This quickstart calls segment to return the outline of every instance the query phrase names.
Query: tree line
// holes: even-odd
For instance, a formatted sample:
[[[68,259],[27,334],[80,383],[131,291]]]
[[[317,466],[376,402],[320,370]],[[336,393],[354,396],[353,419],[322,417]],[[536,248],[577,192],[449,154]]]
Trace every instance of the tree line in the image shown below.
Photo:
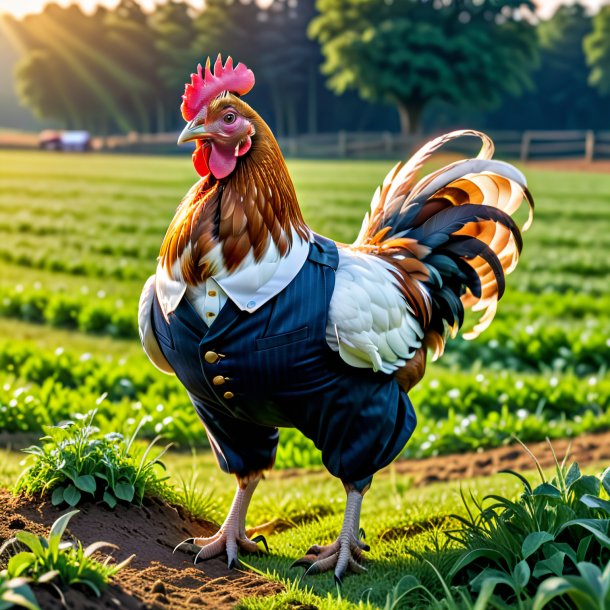
[[[605,6],[592,18],[581,4],[560,7],[550,20],[538,22],[530,18],[534,8],[532,0],[274,0],[264,9],[253,0],[208,0],[201,12],[178,0],[167,0],[148,13],[134,0],[121,0],[115,10],[99,7],[91,14],[84,14],[76,4],[65,8],[50,3],[40,14],[29,15],[20,20],[7,16],[4,23],[23,51],[14,76],[20,100],[40,118],[55,120],[69,128],[83,128],[100,134],[132,131],[159,132],[177,129],[182,121],[179,111],[180,97],[189,72],[209,55],[229,55],[253,68],[258,82],[249,99],[280,136],[304,132],[401,128],[405,132],[466,122],[473,127],[514,128],[607,128],[610,80],[610,6]]]

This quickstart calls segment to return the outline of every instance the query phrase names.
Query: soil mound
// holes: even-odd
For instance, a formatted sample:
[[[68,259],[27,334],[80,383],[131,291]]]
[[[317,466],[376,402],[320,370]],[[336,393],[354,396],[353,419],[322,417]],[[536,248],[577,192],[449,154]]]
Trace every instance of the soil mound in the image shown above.
[[[144,610],[191,610],[203,608],[225,609],[232,608],[242,597],[271,595],[281,590],[282,586],[250,573],[228,569],[224,558],[214,559],[194,565],[192,556],[179,552],[171,552],[177,543],[191,536],[211,535],[218,529],[210,523],[194,520],[181,509],[169,506],[159,500],[147,499],[143,507],[129,506],[118,506],[113,510],[94,504],[79,507],[80,512],[71,519],[67,532],[81,541],[84,546],[99,540],[115,544],[120,548],[112,554],[118,562],[135,553],[132,563],[118,573],[113,583],[98,600],[90,592],[71,589],[65,592],[67,607],[80,610]],[[48,502],[30,498],[15,497],[6,490],[0,490],[0,544],[21,529],[46,536],[52,523],[67,509],[58,509]],[[36,594],[43,610],[61,610],[62,602],[48,590],[37,589]]]

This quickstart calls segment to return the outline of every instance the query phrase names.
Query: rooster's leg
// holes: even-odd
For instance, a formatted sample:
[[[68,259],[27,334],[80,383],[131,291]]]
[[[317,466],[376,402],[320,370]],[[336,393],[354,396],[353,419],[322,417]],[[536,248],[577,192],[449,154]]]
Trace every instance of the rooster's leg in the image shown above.
[[[338,538],[333,544],[323,546],[315,545],[308,550],[306,555],[291,565],[296,566],[306,567],[305,575],[311,575],[334,570],[335,580],[339,585],[347,571],[358,573],[367,571],[360,563],[362,556],[362,551],[367,551],[371,548],[359,539],[359,531],[360,513],[363,496],[366,490],[361,492],[351,487],[346,485],[347,498],[343,525]]]
[[[258,473],[247,478],[238,478],[237,490],[227,517],[217,533],[213,536],[205,538],[192,538],[183,542],[176,547],[186,551],[196,552],[195,562],[212,558],[226,552],[230,569],[238,564],[238,547],[247,552],[255,552],[260,550],[256,543],[262,541],[267,548],[266,542],[263,536],[259,536],[251,540],[246,536],[245,525],[246,514],[252,495],[262,476]]]

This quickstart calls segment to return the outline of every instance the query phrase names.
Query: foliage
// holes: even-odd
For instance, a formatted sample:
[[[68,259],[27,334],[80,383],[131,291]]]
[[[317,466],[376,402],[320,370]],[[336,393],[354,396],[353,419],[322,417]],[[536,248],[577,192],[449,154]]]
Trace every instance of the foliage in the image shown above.
[[[81,543],[62,542],[62,537],[71,518],[80,511],[76,510],[67,513],[58,518],[51,527],[48,537],[38,536],[26,531],[17,532],[15,537],[5,542],[0,549],[0,555],[12,548],[18,551],[10,557],[4,575],[10,579],[27,578],[29,582],[44,584],[53,584],[57,580],[61,586],[70,587],[78,585],[90,589],[98,598],[107,585],[110,578],[130,562],[133,556],[118,564],[109,565],[110,556],[102,563],[93,558],[92,554],[103,548],[117,548],[114,544],[103,542],[96,542],[83,549]]]
[[[540,65],[532,75],[536,90],[527,92],[518,99],[506,99],[497,111],[491,114],[487,122],[497,129],[537,129],[606,129],[608,123],[604,119],[606,103],[588,81],[590,71],[583,48],[583,39],[591,33],[593,20],[588,10],[581,2],[570,4],[561,4],[549,19],[540,21],[537,27],[540,49]]]
[[[593,19],[593,31],[584,40],[584,46],[587,62],[591,68],[591,72],[589,80],[590,84],[596,87],[602,95],[606,95],[610,94],[610,72],[609,68],[610,62],[610,6],[602,6]]]
[[[319,0],[318,7],[320,14],[310,25],[310,34],[320,42],[325,59],[322,70],[329,76],[328,84],[337,94],[349,89],[357,89],[361,97],[375,101],[384,101],[398,107],[403,131],[417,131],[422,110],[434,99],[458,106],[466,102],[471,105],[492,106],[499,102],[503,93],[517,95],[532,84],[528,74],[537,61],[536,35],[533,26],[515,17],[522,7],[533,8],[533,3],[528,0],[511,0],[500,4],[492,0],[468,4],[460,2],[423,3],[418,0],[406,0],[401,2],[346,0]]]
[[[548,482],[537,460],[540,482],[534,488],[522,474],[512,471],[505,471],[521,480],[524,492],[516,501],[491,493],[481,504],[473,498],[474,511],[462,496],[469,516],[453,515],[462,525],[448,534],[463,550],[449,573],[449,579],[466,581],[471,590],[489,599],[495,592],[513,607],[523,608],[533,600],[533,608],[543,608],[555,596],[569,594],[580,608],[602,608],[607,594],[602,582],[610,577],[599,569],[610,563],[610,540],[608,536],[610,520],[610,468],[599,476],[583,475],[575,462],[568,467],[565,458],[562,463],[556,462],[555,476]]]
[[[96,411],[93,411],[79,422],[68,421],[55,426],[45,426],[46,436],[42,438],[42,446],[31,446],[23,451],[35,457],[33,463],[21,474],[16,487],[17,491],[29,493],[50,494],[53,505],[75,506],[85,500],[101,500],[111,508],[115,507],[119,501],[141,504],[146,494],[163,494],[165,478],[159,478],[155,468],[163,465],[160,460],[167,447],[155,458],[150,459],[149,455],[157,439],[153,440],[140,455],[133,444],[140,427],[128,438],[117,432],[111,432],[98,439],[99,430],[91,425]]]
[[[12,608],[25,608],[28,610],[40,610],[40,607],[28,583],[28,579],[22,578],[9,578],[4,570],[0,572],[0,610],[9,610]]]

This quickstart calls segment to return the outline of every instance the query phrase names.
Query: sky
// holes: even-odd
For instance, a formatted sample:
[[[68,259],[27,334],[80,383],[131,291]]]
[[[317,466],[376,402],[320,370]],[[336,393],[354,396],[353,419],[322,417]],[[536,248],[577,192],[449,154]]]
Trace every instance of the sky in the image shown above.
[[[0,0],[0,13],[7,12],[17,16],[22,16],[28,13],[35,12],[39,12],[42,8],[50,0]],[[55,0],[58,4],[67,5],[76,3],[81,5],[84,10],[89,11],[93,9],[97,4],[103,4],[110,7],[115,6],[119,0]],[[547,17],[552,14],[556,7],[561,4],[571,4],[574,0],[537,0],[539,10],[539,14],[543,17]],[[596,9],[603,4],[610,3],[610,0],[582,0],[585,4],[593,9]],[[155,0],[140,0],[140,4],[147,9],[153,8],[155,4]],[[195,8],[201,8],[206,0],[188,0]],[[259,0],[262,5],[270,0]]]

